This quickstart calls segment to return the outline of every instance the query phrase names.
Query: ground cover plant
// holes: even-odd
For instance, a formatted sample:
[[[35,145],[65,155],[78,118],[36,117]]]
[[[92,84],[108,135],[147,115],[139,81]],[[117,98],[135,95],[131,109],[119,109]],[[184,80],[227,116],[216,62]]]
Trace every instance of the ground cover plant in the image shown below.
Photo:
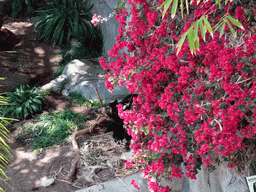
[[[101,108],[101,106],[99,102],[99,101],[88,99],[84,98],[82,94],[77,92],[70,92],[67,98],[67,99],[72,101],[74,103],[78,105],[84,105],[88,107],[94,107],[92,108],[97,109]],[[103,106],[107,106],[107,105],[103,100],[102,102]]]
[[[111,59],[109,63],[103,58],[99,61],[105,70],[113,70],[106,77],[106,87],[112,91],[115,84],[126,86],[132,94],[136,92],[140,95],[133,99],[135,107],[129,111],[123,111],[121,104],[118,105],[119,115],[124,121],[129,133],[132,137],[131,148],[133,148],[136,160],[144,174],[149,179],[148,188],[154,191],[169,191],[168,186],[159,186],[160,177],[171,178],[175,177],[182,178],[183,174],[192,179],[196,179],[196,174],[202,165],[214,170],[215,160],[219,161],[218,157],[226,161],[229,168],[236,167],[241,170],[247,165],[253,166],[256,155],[254,151],[256,138],[255,110],[256,92],[255,70],[256,58],[256,38],[254,22],[256,21],[256,6],[252,0],[236,1],[193,1],[186,10],[190,13],[182,15],[184,7],[183,1],[174,0],[173,5],[171,0],[157,0],[153,1],[145,0],[128,0],[127,4],[131,6],[131,14],[121,8],[115,17],[121,26],[118,30],[117,42],[108,53]],[[126,46],[131,54],[118,52]],[[128,24],[126,20],[127,15],[132,15],[132,19]],[[185,165],[185,173],[180,168],[181,164]],[[163,18],[162,14],[165,8],[167,10]],[[134,180],[133,185],[139,188]],[[165,6],[158,8],[164,2]],[[151,179],[156,176],[156,182]],[[127,167],[133,166],[128,162]],[[196,22],[202,18],[201,22]]]
[[[21,119],[25,119],[30,115],[41,112],[42,108],[42,102],[47,92],[42,93],[38,93],[36,87],[32,88],[31,88],[27,85],[23,85],[18,88],[16,88],[14,92],[8,92],[7,91],[6,96],[10,104],[8,105],[4,105],[0,106],[0,112],[1,116],[11,118]]]
[[[32,144],[32,149],[37,149],[45,147],[53,146],[67,141],[68,137],[71,135],[72,131],[84,129],[83,125],[88,117],[89,116],[79,114],[69,110],[61,112],[52,112],[49,114],[42,114],[34,120],[34,122],[29,124],[24,127],[21,126],[17,128],[18,130],[18,134],[17,138],[27,143]]]

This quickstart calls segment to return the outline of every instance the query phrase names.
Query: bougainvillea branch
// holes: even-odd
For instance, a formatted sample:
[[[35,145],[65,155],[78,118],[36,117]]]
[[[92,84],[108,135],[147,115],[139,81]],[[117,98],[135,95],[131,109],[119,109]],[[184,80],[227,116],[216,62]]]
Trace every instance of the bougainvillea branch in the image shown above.
[[[216,154],[224,158],[228,163],[228,167],[241,167],[245,163],[239,160],[238,153],[255,147],[256,139],[256,124],[255,120],[256,114],[256,82],[255,78],[256,70],[256,35],[252,25],[254,18],[248,21],[245,13],[245,9],[255,14],[255,7],[248,2],[235,4],[229,1],[224,7],[224,11],[213,14],[208,14],[207,19],[212,29],[225,14],[237,19],[244,29],[239,28],[229,17],[229,24],[225,24],[220,30],[213,30],[211,35],[205,20],[194,26],[199,33],[196,40],[191,40],[199,42],[195,54],[191,54],[189,42],[184,42],[178,54],[175,46],[190,28],[192,23],[213,5],[209,0],[205,3],[197,1],[189,7],[190,14],[183,17],[177,12],[176,17],[172,17],[171,9],[167,10],[164,19],[158,8],[164,0],[127,0],[130,7],[131,13],[121,9],[115,17],[121,26],[118,30],[117,42],[108,53],[112,61],[107,62],[103,57],[100,61],[103,68],[110,71],[106,77],[106,87],[112,91],[116,84],[127,87],[131,93],[138,92],[138,97],[134,97],[134,108],[129,111],[123,110],[121,104],[117,105],[120,118],[124,119],[127,130],[132,137],[131,148],[133,148],[136,160],[144,174],[149,180],[148,187],[154,191],[169,191],[168,187],[159,186],[159,182],[162,177],[171,178],[175,177],[182,178],[184,174],[191,179],[196,179],[196,175],[201,166],[213,168]],[[237,39],[232,34],[230,24],[237,34]],[[132,14],[132,20],[127,23],[125,18]],[[129,54],[120,52],[123,48],[127,48]],[[185,166],[185,172],[180,169],[181,164]],[[251,153],[250,158],[256,158],[255,153]]]

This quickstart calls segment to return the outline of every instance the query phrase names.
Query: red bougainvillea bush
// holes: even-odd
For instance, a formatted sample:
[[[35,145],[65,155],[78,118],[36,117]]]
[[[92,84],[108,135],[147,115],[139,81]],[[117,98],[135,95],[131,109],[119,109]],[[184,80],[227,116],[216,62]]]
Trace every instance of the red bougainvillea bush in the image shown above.
[[[149,180],[149,188],[154,191],[169,191],[168,187],[160,187],[158,182],[161,177],[171,178],[175,177],[182,178],[183,174],[192,179],[196,179],[196,174],[203,163],[205,167],[213,168],[215,160],[211,154],[218,154],[228,161],[228,167],[243,167],[244,163],[256,157],[255,153],[252,152],[256,142],[256,44],[255,23],[256,10],[254,1],[233,1],[218,7],[214,1],[201,2],[197,5],[195,0],[189,8],[189,14],[184,14],[183,19],[178,12],[173,19],[170,13],[172,6],[162,19],[161,10],[156,8],[165,1],[161,0],[128,0],[127,4],[131,5],[131,13],[121,9],[115,17],[121,26],[118,30],[117,42],[108,53],[112,61],[107,63],[103,57],[100,61],[102,67],[107,70],[111,70],[107,76],[105,84],[109,90],[113,90],[115,84],[126,86],[132,94],[138,92],[138,96],[134,98],[134,108],[129,111],[123,111],[121,104],[118,105],[119,115],[124,120],[128,132],[132,137],[131,148],[133,148],[136,160],[144,174]],[[213,28],[227,12],[242,24],[244,29],[238,28],[231,23],[237,34],[236,39],[227,24],[224,33],[220,38],[220,29],[216,30],[212,37],[208,31],[204,40],[199,34],[200,48],[192,55],[186,40],[178,54],[175,45],[196,19],[206,15]],[[119,52],[127,46],[129,54]],[[180,168],[181,163],[184,163],[186,171],[182,172]],[[126,18],[132,14],[132,20],[126,24]],[[131,162],[127,161],[127,167],[132,166]],[[157,178],[157,182],[152,181],[153,176]],[[136,188],[140,187],[133,181]]]

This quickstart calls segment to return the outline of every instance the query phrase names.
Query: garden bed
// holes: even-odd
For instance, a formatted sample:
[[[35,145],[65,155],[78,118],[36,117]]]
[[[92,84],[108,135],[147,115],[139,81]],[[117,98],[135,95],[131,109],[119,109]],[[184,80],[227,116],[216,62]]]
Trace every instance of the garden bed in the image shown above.
[[[112,132],[104,133],[104,125],[97,126],[92,133],[78,136],[77,141],[81,151],[80,155],[78,168],[76,173],[76,177],[72,183],[68,179],[68,175],[70,170],[70,166],[74,158],[74,151],[70,139],[66,142],[60,144],[53,147],[42,148],[32,151],[31,149],[33,146],[31,134],[26,134],[24,138],[19,137],[22,128],[24,132],[25,127],[33,126],[38,122],[35,118],[18,122],[13,125],[12,127],[10,147],[11,147],[13,156],[9,164],[9,168],[5,169],[6,174],[13,180],[8,182],[8,183],[14,187],[13,191],[28,191],[38,184],[39,180],[46,175],[55,179],[54,185],[50,186],[47,190],[54,191],[72,191],[106,181],[116,177],[120,177],[127,176],[139,170],[135,168],[128,170],[124,168],[125,161],[120,160],[120,156],[127,151],[123,142],[115,142],[112,136]],[[94,113],[85,106],[78,106],[64,98],[63,96],[53,94],[46,97],[46,103],[43,110],[43,114],[46,115],[50,113],[49,111],[57,113],[69,110],[88,115],[88,120],[95,118]],[[10,187],[0,181],[1,186],[6,190],[10,190]],[[39,188],[38,191],[45,191],[45,188]],[[40,121],[43,125],[48,122]]]

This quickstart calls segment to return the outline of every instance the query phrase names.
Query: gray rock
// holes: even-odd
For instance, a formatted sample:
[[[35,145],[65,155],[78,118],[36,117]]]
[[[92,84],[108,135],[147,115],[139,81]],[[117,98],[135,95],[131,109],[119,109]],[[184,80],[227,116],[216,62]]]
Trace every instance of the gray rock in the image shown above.
[[[131,151],[123,153],[120,158],[122,160],[126,161],[131,158],[132,158],[133,150],[131,150]]]
[[[115,100],[121,100],[130,94],[130,93],[126,87],[116,86],[115,85],[114,92],[110,93],[105,87],[105,80],[104,75],[107,73],[102,68],[98,62],[92,60],[92,61],[86,59],[80,60],[76,59],[67,64],[62,74],[57,78],[53,80],[49,83],[43,86],[39,89],[39,93],[40,92],[48,90],[54,91],[58,91],[62,85],[65,80],[67,82],[63,88],[62,93],[64,96],[68,96],[69,92],[79,92],[87,99],[97,100],[97,96],[95,92],[94,87],[96,87],[102,99],[107,103],[112,102]]]
[[[209,173],[207,169],[203,166],[197,175],[197,179],[195,180],[189,180],[190,188],[191,188],[191,192],[203,191],[220,192],[249,192],[249,189],[246,182],[246,177],[249,176],[245,173],[238,173],[235,169],[227,168],[227,164],[226,162],[224,163],[220,163],[213,172]]]

